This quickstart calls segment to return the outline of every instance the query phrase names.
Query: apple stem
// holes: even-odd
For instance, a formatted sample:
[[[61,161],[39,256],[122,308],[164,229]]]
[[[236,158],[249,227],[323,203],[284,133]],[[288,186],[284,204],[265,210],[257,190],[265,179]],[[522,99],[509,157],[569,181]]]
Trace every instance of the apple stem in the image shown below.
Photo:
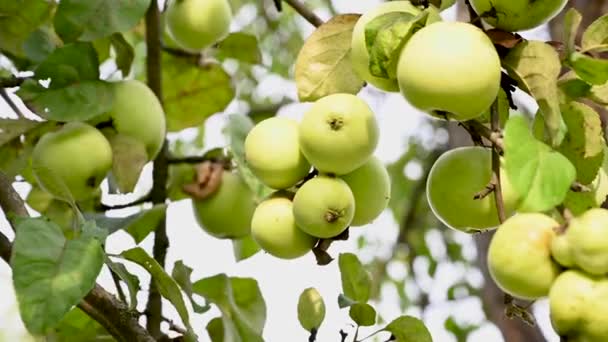
[[[336,131],[342,128],[344,124],[343,120],[340,118],[331,118],[328,123],[329,123],[331,129],[335,131]]]
[[[328,223],[332,223],[337,221],[340,217],[341,216],[339,212],[339,211],[334,210],[330,210],[325,213],[325,219]]]

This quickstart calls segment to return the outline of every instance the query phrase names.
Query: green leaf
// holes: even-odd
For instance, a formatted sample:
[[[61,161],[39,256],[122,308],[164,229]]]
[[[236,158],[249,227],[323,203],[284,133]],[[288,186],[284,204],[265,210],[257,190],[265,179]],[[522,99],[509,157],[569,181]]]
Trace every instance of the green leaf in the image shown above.
[[[217,57],[221,60],[229,58],[235,59],[240,62],[252,64],[257,64],[261,63],[262,57],[258,45],[258,39],[253,35],[241,32],[235,32],[230,34],[224,39],[218,43]]]
[[[597,19],[589,25],[583,34],[581,42],[582,48],[585,52],[590,51],[603,52],[608,50],[608,15],[604,15]]]
[[[410,195],[414,182],[413,182],[405,176],[404,169],[408,163],[417,158],[420,148],[415,142],[410,141],[407,145],[408,147],[400,158],[392,164],[387,165],[387,170],[390,176],[391,182],[391,194],[389,202],[389,207],[395,220],[401,220],[404,214],[412,200]]]
[[[604,159],[604,147],[605,145],[600,117],[598,113],[590,107],[580,102],[570,102],[561,106],[563,117],[568,128],[568,132],[558,150],[572,162],[576,169],[577,175],[577,180],[583,184],[589,184],[595,179]]]
[[[576,169],[566,157],[534,138],[525,119],[520,116],[512,116],[506,124],[504,143],[505,147],[504,155],[507,174],[512,185],[522,198],[518,211],[529,212],[546,211],[563,202],[570,187],[576,178]]]
[[[563,92],[566,97],[570,99],[576,99],[589,96],[593,88],[590,84],[580,79],[576,78],[571,78],[566,80],[560,80],[558,85],[561,92]]]
[[[138,301],[137,300],[137,294],[140,289],[140,283],[139,278],[128,271],[124,264],[111,261],[109,258],[106,258],[106,263],[111,270],[126,284],[129,292],[129,308],[132,310],[136,310]]]
[[[228,339],[224,339],[224,328],[223,324],[222,317],[215,317],[209,321],[206,327],[207,332],[211,339],[211,342],[220,342],[231,341],[235,338],[231,336],[233,335],[228,335],[232,337]]]
[[[608,60],[591,57],[587,55],[577,52],[575,52],[569,55],[568,63],[580,78],[594,85],[602,85],[608,82]]]
[[[241,261],[246,259],[258,253],[261,249],[260,247],[250,235],[244,238],[232,240],[233,244],[233,251],[236,261]]]
[[[561,65],[559,56],[553,47],[540,41],[521,41],[503,60],[503,66],[507,69],[510,76],[517,80],[519,87],[533,97],[537,102],[545,120],[545,126],[553,146],[558,146],[563,138],[565,129],[561,115],[559,103],[557,80],[561,70]]]
[[[187,309],[179,287],[175,280],[170,277],[158,263],[157,261],[150,256],[141,247],[135,247],[135,248],[122,252],[121,256],[128,260],[136,263],[144,268],[151,276],[160,294],[165,298],[171,302],[177,311],[184,325],[188,329],[188,334],[185,336],[187,341],[197,341],[196,336],[192,330],[190,323],[189,314]]]
[[[334,17],[317,28],[304,43],[297,57],[295,65],[295,80],[300,101],[314,101],[325,96],[336,93],[344,93],[357,94],[365,83],[354,72],[350,60],[351,40],[353,29],[360,15],[356,14],[341,14]]]
[[[566,14],[564,18],[564,38],[563,40],[565,44],[566,48],[566,54],[568,55],[576,51],[575,42],[578,30],[582,20],[581,14],[574,8],[570,8]]]
[[[441,11],[442,11],[452,6],[456,3],[456,0],[430,0],[429,2],[439,9]]]
[[[168,189],[168,198],[173,201],[177,201],[183,199],[189,198],[189,196],[181,190],[184,185],[192,182],[196,173],[196,168],[190,164],[184,163],[182,164],[175,164],[169,166],[169,178],[167,187]]]
[[[41,63],[55,50],[57,46],[61,46],[61,42],[54,32],[50,27],[43,25],[29,35],[23,44],[23,50],[26,58],[30,59],[33,63]]]
[[[247,342],[263,341],[261,336],[265,324],[266,316],[266,305],[256,280],[249,278],[245,278],[229,277],[224,274],[219,274],[212,277],[201,279],[193,284],[193,292],[204,297],[210,302],[214,303],[222,313],[222,320],[224,341]]]
[[[156,227],[160,221],[165,218],[167,204],[158,204],[149,209],[124,217],[109,217],[102,213],[85,213],[85,218],[95,220],[97,225],[107,230],[111,234],[121,229],[127,231],[134,239],[137,244],[138,244],[150,234]]]
[[[0,51],[5,51],[13,55],[20,57],[24,57],[24,48],[23,44],[33,31],[34,32],[51,14],[52,10],[55,6],[54,2],[46,0],[4,0],[0,2]]]
[[[371,278],[369,273],[365,269],[355,254],[349,253],[342,253],[339,257],[339,267],[341,275],[342,289],[345,296],[355,301],[363,303],[367,302],[369,299],[371,287]]]
[[[172,277],[187,295],[192,305],[194,312],[199,313],[203,313],[207,312],[211,307],[207,304],[203,306],[200,305],[193,299],[191,276],[193,269],[184,264],[182,260],[179,260],[174,263],[174,267],[172,271]]]
[[[412,316],[401,316],[387,325],[383,330],[391,333],[394,338],[393,342],[432,342],[432,338],[430,333],[422,321]]]
[[[210,63],[203,65],[197,65],[198,61],[171,55],[164,53],[162,59],[162,83],[164,91],[163,98],[168,130],[172,132],[181,130],[186,128],[200,126],[208,117],[225,109],[235,96],[235,92],[230,77],[220,64]]]
[[[373,326],[376,322],[376,312],[374,308],[370,305],[366,303],[357,303],[350,307],[349,311],[349,315],[357,325],[362,326]]]
[[[23,118],[16,119],[0,118],[0,146],[5,144],[27,132],[36,127],[43,123],[39,121],[34,121]]]
[[[102,341],[112,341],[114,340],[108,332],[96,321],[91,318],[80,309],[77,307],[73,307],[63,318],[54,331],[46,336],[46,341],[61,342],[79,342]]]
[[[73,43],[54,50],[34,71],[35,78],[39,80],[50,79],[49,89],[59,89],[86,80],[97,80],[99,77],[99,64],[97,55],[95,49],[91,43]]]
[[[113,156],[112,173],[120,192],[124,193],[128,193],[134,190],[143,168],[148,161],[148,157],[145,144],[139,140],[130,136],[107,131],[103,133],[111,144]]]
[[[115,33],[110,36],[110,40],[111,44],[114,49],[116,56],[116,64],[118,68],[122,73],[123,76],[125,77],[129,75],[133,61],[135,57],[135,53],[133,47],[129,44],[121,33]]]
[[[596,85],[592,86],[590,92],[588,96],[591,100],[600,105],[604,106],[608,106],[608,82],[607,84],[601,85]]]
[[[65,314],[85,296],[93,287],[103,264],[104,252],[99,241],[89,236],[84,235],[72,240],[66,240],[59,226],[42,218],[27,218],[19,221],[16,228],[16,236],[13,247],[11,259],[11,264],[13,271],[13,283],[19,305],[21,317],[29,332],[37,335],[47,333],[51,329],[57,326]]]
[[[132,0],[128,1],[120,0],[62,0],[59,4],[54,19],[55,30],[64,41],[69,42],[76,40],[91,41],[101,37],[108,36],[113,33],[126,31],[135,26],[144,15],[150,4],[150,0]]]

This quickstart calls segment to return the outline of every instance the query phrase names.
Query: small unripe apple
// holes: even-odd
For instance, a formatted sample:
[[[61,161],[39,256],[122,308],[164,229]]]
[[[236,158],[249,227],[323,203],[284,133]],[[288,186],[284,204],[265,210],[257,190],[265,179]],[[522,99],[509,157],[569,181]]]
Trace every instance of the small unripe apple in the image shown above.
[[[338,235],[348,228],[353,219],[355,208],[355,200],[352,192],[346,183],[342,179],[321,175],[305,182],[296,193],[293,203],[293,209],[296,223],[302,230],[310,235],[320,238],[330,238]]]
[[[493,43],[483,31],[471,24],[459,22],[437,22],[421,29],[412,36],[401,53],[397,68],[397,77],[402,94],[414,107],[437,116],[444,116],[459,121],[473,119],[483,114],[495,100],[499,91],[501,75],[501,63]]]
[[[299,297],[297,309],[299,322],[306,331],[318,330],[325,317],[326,309],[323,299],[319,293],[315,288],[311,287],[304,290]]]
[[[481,16],[485,22],[494,27],[507,31],[517,31],[531,29],[541,25],[556,16],[564,7],[569,1],[565,0],[472,0],[470,2],[476,13]]]
[[[493,228],[499,225],[498,215],[495,203],[494,194],[490,194],[482,199],[474,199],[475,195],[488,186],[492,178],[491,150],[481,147],[459,147],[444,153],[439,157],[431,169],[427,181],[427,198],[430,206],[435,215],[448,227],[465,232],[473,232]],[[519,201],[519,197],[509,182],[506,172],[501,167],[501,180],[503,200],[507,217],[513,214]]]
[[[366,45],[365,30],[366,25],[378,17],[385,14],[393,12],[402,12],[411,14],[416,17],[421,11],[409,1],[391,1],[384,2],[364,14],[358,19],[353,31],[351,42],[351,61],[354,69],[360,78],[380,89],[387,91],[394,92],[399,91],[399,87],[396,79],[388,79],[372,76],[369,70],[370,58]]]
[[[374,114],[366,103],[355,95],[347,94],[332,94],[317,100],[305,114],[299,128],[299,136],[301,149],[307,160],[321,172],[341,175],[351,172],[365,163],[372,155],[378,143],[379,129]]]
[[[565,235],[569,243],[572,259],[576,266],[590,274],[596,275],[600,275],[608,273],[608,210],[600,208],[595,208],[589,210],[580,216],[573,218],[570,222]]]
[[[351,226],[361,226],[371,222],[382,213],[389,203],[391,191],[391,184],[390,177],[386,169],[380,160],[373,155],[365,164],[352,172],[340,177],[347,183],[353,193],[355,201],[355,211]]]
[[[40,187],[59,199],[69,200],[69,196],[65,190],[69,191],[74,200],[82,200],[92,197],[98,189],[100,184],[112,166],[112,151],[109,143],[102,133],[92,126],[79,122],[71,122],[54,132],[47,133],[38,141],[32,153],[32,169]]]
[[[298,125],[296,121],[282,117],[272,117],[257,124],[248,134],[245,140],[245,156],[248,165],[256,177],[260,179],[265,185],[275,189],[286,189],[294,185],[305,177],[310,170],[310,165],[301,152],[298,135]]]
[[[303,232],[296,224],[293,211],[293,205],[291,195],[281,192],[272,195],[257,206],[252,219],[251,228],[251,233],[253,238],[263,250],[276,257],[284,259],[292,259],[300,257],[309,252],[314,246],[318,239],[311,236]]]
[[[210,46],[226,36],[229,32],[230,26],[232,19],[232,12],[230,4],[227,0],[173,0],[167,3],[167,8],[165,12],[165,18],[168,30],[175,41],[184,49],[194,51],[200,51]]]
[[[488,266],[491,277],[502,290],[514,297],[523,299],[532,300],[548,295],[551,286],[560,272],[560,267],[551,259],[551,244],[555,235],[554,228],[560,226],[558,222],[546,215],[535,213],[516,214],[501,225],[492,238],[488,251]]]
[[[234,239],[241,238],[249,234],[251,229],[251,220],[255,209],[255,205],[253,193],[245,182],[238,174],[228,171],[224,171],[222,175],[221,183],[218,189],[208,197],[202,200],[192,200],[195,217],[201,228],[212,236],[222,239]]]

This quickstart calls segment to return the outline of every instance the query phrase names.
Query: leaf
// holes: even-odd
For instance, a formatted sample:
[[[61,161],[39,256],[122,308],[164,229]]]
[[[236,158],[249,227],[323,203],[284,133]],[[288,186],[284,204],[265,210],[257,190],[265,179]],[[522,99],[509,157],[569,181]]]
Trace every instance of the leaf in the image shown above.
[[[363,303],[367,302],[369,299],[371,287],[371,278],[369,273],[365,269],[355,254],[349,253],[342,253],[339,257],[339,266],[341,275],[342,289],[345,296],[355,301]]]
[[[391,164],[387,165],[387,170],[390,176],[391,182],[391,193],[389,203],[389,207],[395,220],[401,220],[403,217],[412,199],[410,195],[414,182],[413,182],[405,176],[404,169],[408,163],[416,159],[418,156],[420,148],[416,143],[410,141],[407,146],[408,147],[400,158]]]
[[[250,235],[244,238],[232,240],[233,244],[233,251],[236,261],[241,261],[246,259],[258,253],[261,249],[260,247]]]
[[[76,40],[87,41],[91,41],[101,37],[108,36],[113,33],[126,31],[135,26],[144,15],[150,4],[150,0],[62,0],[59,4],[54,19],[55,30],[64,41],[69,42]]]
[[[235,32],[228,35],[228,36],[218,43],[217,57],[221,60],[231,58],[244,63],[255,64],[261,63],[262,57],[259,48],[257,38],[253,35],[241,32]]]
[[[43,25],[29,35],[22,45],[25,57],[36,63],[42,63],[59,45],[60,47],[62,43],[51,28],[45,25]]]
[[[581,41],[582,49],[586,52],[588,51],[603,52],[608,50],[608,16],[604,15],[597,19],[589,25],[583,34]]]
[[[196,169],[193,165],[185,163],[180,164],[174,164],[169,166],[169,178],[167,187],[168,189],[168,198],[173,201],[190,198],[187,194],[182,191],[184,185],[192,182],[196,173]]]
[[[600,105],[604,106],[608,106],[608,83],[603,85],[598,85],[592,86],[588,96],[591,100]]]
[[[594,85],[602,85],[608,82],[608,60],[591,57],[578,52],[575,52],[569,55],[568,63],[580,78]]]
[[[351,40],[353,29],[360,14],[342,14],[334,17],[317,28],[305,42],[297,57],[295,65],[295,79],[300,101],[314,101],[325,96],[336,93],[344,93],[357,94],[365,82],[355,74],[350,60]]]
[[[387,325],[383,330],[391,333],[394,338],[394,342],[432,342],[432,338],[430,333],[422,321],[412,316],[401,316]]]
[[[80,309],[78,307],[74,307],[65,315],[54,331],[46,336],[46,341],[63,342],[81,342],[98,341],[111,339],[111,335],[96,321],[91,318]]]
[[[350,307],[349,311],[349,315],[357,325],[362,326],[371,326],[375,324],[376,320],[376,312],[374,308],[370,305],[366,303],[357,303]]]
[[[19,221],[16,228],[16,236],[13,246],[11,261],[13,272],[13,283],[16,293],[22,320],[30,333],[38,335],[47,333],[51,329],[57,326],[65,314],[85,296],[93,287],[103,264],[104,252],[99,241],[89,236],[84,235],[72,240],[66,240],[59,226],[42,218],[27,218]]]
[[[589,84],[581,79],[575,78],[564,80],[560,80],[559,84],[559,89],[570,99],[576,99],[589,96],[591,92],[593,87]]]
[[[107,131],[103,133],[111,144],[113,156],[112,173],[120,192],[124,193],[128,193],[134,190],[143,168],[148,161],[148,157],[145,144],[137,139],[127,135]]]
[[[4,0],[0,2],[0,50],[8,52],[10,54],[20,57],[24,56],[23,44],[30,35],[34,31],[51,15],[52,10],[55,6],[54,2],[46,0]]]
[[[99,64],[95,49],[91,43],[72,43],[56,49],[34,70],[35,78],[39,80],[51,79],[49,89],[59,89],[86,80],[97,80],[99,77]]]
[[[106,263],[111,270],[126,284],[129,292],[129,306],[130,310],[136,310],[138,301],[137,300],[137,294],[140,289],[140,283],[139,278],[128,271],[124,264],[111,261],[109,258],[106,258]]]
[[[199,305],[194,299],[192,289],[191,275],[193,270],[189,267],[184,264],[182,260],[179,260],[174,263],[174,267],[172,271],[172,277],[187,295],[192,305],[194,312],[199,313],[203,313],[207,312],[211,307],[207,304],[203,306]]]
[[[129,75],[133,61],[135,57],[135,53],[133,47],[129,44],[121,33],[115,33],[110,36],[110,40],[111,44],[114,49],[116,56],[116,64],[118,68],[122,73],[123,77],[125,77]]]
[[[224,341],[247,342],[264,341],[261,337],[265,323],[266,317],[266,305],[261,293],[256,279],[246,278],[228,277],[224,274],[219,274],[212,277],[201,279],[193,284],[193,292],[205,297],[208,301],[214,303],[222,313],[222,320]]]
[[[196,341],[196,336],[192,330],[190,323],[189,314],[187,309],[179,287],[175,280],[170,277],[158,263],[157,261],[150,256],[141,247],[136,247],[121,253],[121,256],[128,260],[136,263],[144,268],[151,276],[160,294],[165,298],[171,302],[177,311],[184,325],[188,329],[187,341]]]
[[[357,303],[357,302],[348,297],[343,294],[339,294],[338,299],[338,305],[340,309],[344,308],[349,307]]]
[[[42,122],[29,120],[24,118],[14,119],[0,118],[0,146],[5,144],[27,132],[36,127],[42,124]]]
[[[97,225],[107,230],[111,234],[121,229],[127,231],[134,239],[137,244],[138,244],[150,234],[154,230],[160,221],[165,218],[167,204],[158,204],[147,210],[143,210],[137,213],[124,217],[109,217],[102,213],[85,213],[85,218],[95,220]]]
[[[231,341],[235,338],[230,335],[231,337],[227,339],[224,338],[224,328],[223,324],[222,317],[215,317],[209,321],[206,327],[207,332],[211,339],[211,342],[222,342]]]
[[[570,8],[567,12],[564,18],[564,37],[563,41],[566,47],[566,54],[569,55],[576,50],[575,42],[577,33],[582,20],[581,14],[574,8]]]
[[[549,135],[551,144],[557,147],[563,138],[565,128],[561,117],[557,84],[557,79],[560,73],[561,67],[559,56],[553,47],[540,41],[521,41],[503,60],[503,66],[507,69],[510,76],[517,80],[519,87],[533,97],[537,102],[545,120],[545,126]]]
[[[534,138],[524,118],[520,116],[512,116],[506,124],[504,143],[505,147],[504,155],[507,175],[511,183],[522,199],[518,210],[524,212],[535,212],[548,210],[563,202],[570,187],[576,178],[576,170],[572,164],[566,157]]]

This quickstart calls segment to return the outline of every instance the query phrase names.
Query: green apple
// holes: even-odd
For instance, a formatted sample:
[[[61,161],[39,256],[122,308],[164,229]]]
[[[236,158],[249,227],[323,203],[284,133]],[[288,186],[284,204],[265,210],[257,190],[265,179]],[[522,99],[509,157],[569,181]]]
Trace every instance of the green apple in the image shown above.
[[[330,238],[338,235],[348,228],[354,216],[355,206],[355,200],[352,192],[346,183],[342,179],[324,175],[320,175],[308,181],[301,186],[296,193],[293,203],[293,209],[296,223],[302,230],[310,235],[320,238]]]
[[[589,274],[600,275],[608,273],[608,210],[600,208],[595,208],[589,210],[580,216],[573,218],[570,222],[565,235],[569,243],[572,259],[576,266],[577,266]]]
[[[579,192],[569,191],[567,194],[563,204],[567,208],[575,215],[580,215],[589,209],[601,206],[608,195],[608,176],[602,167],[598,173],[598,174],[593,182],[587,186],[592,190],[588,192]]]
[[[362,79],[378,88],[386,91],[395,92],[399,91],[399,87],[396,79],[388,79],[372,76],[369,70],[370,59],[366,44],[365,31],[365,26],[376,18],[382,15],[393,12],[402,12],[411,14],[416,17],[421,11],[409,1],[392,1],[382,3],[373,9],[365,13],[358,19],[353,31],[351,43],[351,52],[350,56],[353,67],[358,76]]]
[[[318,330],[325,317],[326,310],[323,298],[315,288],[311,287],[304,290],[301,294],[298,301],[297,309],[299,322],[304,329],[308,331]]]
[[[475,195],[489,184],[492,178],[491,161],[491,150],[481,147],[460,147],[446,152],[439,157],[431,169],[428,177],[426,190],[428,202],[435,215],[448,227],[465,232],[474,232],[493,228],[499,225],[498,216],[493,193],[482,199],[474,199]],[[513,214],[519,202],[518,196],[508,180],[506,173],[501,167],[501,180],[503,199],[507,217]]]
[[[491,241],[488,250],[488,266],[491,277],[502,290],[515,297],[523,299],[532,300],[548,295],[551,286],[560,272],[560,268],[551,257],[551,244],[555,235],[554,228],[560,226],[558,222],[546,215],[537,213],[526,213],[513,216],[503,223],[496,232]]]
[[[507,31],[517,31],[531,29],[536,27],[550,20],[560,12],[568,2],[567,0],[471,0],[470,2],[476,13],[482,17],[486,23],[494,27]]]
[[[500,59],[492,42],[483,31],[471,24],[459,22],[436,22],[417,31],[408,42],[401,53],[397,68],[397,77],[402,94],[409,103],[420,110],[459,121],[463,121],[479,117],[489,108],[496,98],[500,89],[501,69]]]
[[[223,171],[221,183],[218,189],[210,196],[202,200],[192,200],[195,217],[202,229],[214,237],[222,239],[234,239],[241,238],[248,235],[251,229],[251,222],[255,207],[254,197],[252,192],[248,186],[238,174],[228,171]]]
[[[170,34],[177,43],[183,48],[187,50],[198,51],[202,50],[210,46],[226,36],[229,32],[230,26],[232,19],[232,11],[228,0],[172,0],[167,5],[165,13],[166,24]]]
[[[272,117],[257,124],[248,134],[245,140],[245,156],[248,165],[256,177],[260,179],[265,185],[275,189],[286,189],[294,185],[305,177],[310,170],[310,165],[300,150],[300,145],[298,135],[298,123],[291,119],[280,117]]]
[[[558,276],[550,291],[549,297],[550,315],[552,325],[556,332],[567,341],[580,342],[591,342],[608,341],[608,278],[593,276],[577,270],[567,270]]]
[[[92,197],[98,189],[101,182],[112,167],[112,151],[109,143],[102,133],[92,126],[79,122],[71,122],[54,132],[46,133],[38,142],[32,151],[32,169],[40,187],[59,199],[68,200],[70,196],[66,193],[66,189],[70,192],[73,199],[78,201]]]
[[[568,268],[573,268],[575,265],[572,254],[572,248],[569,240],[566,235],[562,234],[555,237],[552,242],[551,247],[551,253],[554,260],[558,262],[562,266]]]
[[[299,128],[299,139],[302,152],[311,164],[321,172],[341,175],[351,172],[362,165],[371,157],[378,143],[379,129],[374,114],[366,103],[355,95],[347,94],[333,94],[317,100],[304,115]]]
[[[272,195],[267,199],[260,203],[255,210],[251,224],[251,233],[253,238],[263,250],[276,257],[284,259],[292,259],[300,257],[309,252],[314,246],[318,239],[311,236],[303,232],[296,224],[293,211],[292,195],[287,193],[279,192]]]
[[[165,114],[161,104],[157,97],[147,85],[137,80],[127,80],[114,83],[114,100],[112,109],[99,120],[111,120],[113,127],[117,133],[132,137],[139,141],[145,145],[149,160],[153,160],[160,151],[165,138],[166,129]]]
[[[351,226],[361,226],[371,222],[382,213],[387,206],[390,199],[391,189],[390,177],[386,169],[380,160],[373,155],[364,165],[349,173],[340,177],[348,184],[354,196],[355,202],[355,211]]]

